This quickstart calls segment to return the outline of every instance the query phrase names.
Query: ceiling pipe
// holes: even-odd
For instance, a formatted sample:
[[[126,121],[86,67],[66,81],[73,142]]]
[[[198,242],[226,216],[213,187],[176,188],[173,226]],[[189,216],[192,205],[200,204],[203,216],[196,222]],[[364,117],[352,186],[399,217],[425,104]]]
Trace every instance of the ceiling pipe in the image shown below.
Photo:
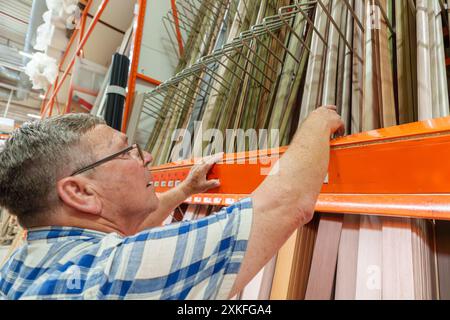
[[[33,53],[33,43],[35,40],[36,32],[39,25],[43,23],[43,15],[47,10],[46,1],[40,0],[33,0],[25,41],[24,45],[23,52],[31,54]],[[28,94],[28,91],[31,87],[31,83],[29,78],[23,71],[20,75],[20,80],[18,84],[19,89],[16,94],[16,98],[19,100],[23,100],[27,98]],[[24,66],[29,62],[29,58],[24,56],[22,60]]]

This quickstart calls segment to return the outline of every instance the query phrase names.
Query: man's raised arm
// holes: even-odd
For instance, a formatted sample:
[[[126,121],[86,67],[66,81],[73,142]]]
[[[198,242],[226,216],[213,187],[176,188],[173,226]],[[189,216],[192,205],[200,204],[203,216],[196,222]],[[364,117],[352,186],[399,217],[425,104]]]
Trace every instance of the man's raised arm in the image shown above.
[[[319,108],[312,113],[301,126],[285,154],[280,158],[278,168],[274,170],[252,194],[253,207],[254,213],[248,248],[230,296],[231,297],[240,292],[246,285],[276,253],[298,227],[307,223],[312,219],[316,202],[325,178],[328,169],[330,148],[330,136],[343,128],[343,123],[333,106]]]

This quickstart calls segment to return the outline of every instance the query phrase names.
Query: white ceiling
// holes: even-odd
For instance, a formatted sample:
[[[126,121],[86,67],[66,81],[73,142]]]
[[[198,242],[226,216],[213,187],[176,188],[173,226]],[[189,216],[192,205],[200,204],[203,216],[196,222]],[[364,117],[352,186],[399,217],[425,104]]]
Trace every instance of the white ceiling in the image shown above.
[[[27,30],[30,11],[31,10],[32,0],[0,0],[0,40],[4,45],[8,40],[12,46],[22,49]]]
[[[124,34],[130,26],[134,16],[134,8],[136,1],[134,0],[110,0],[100,18],[100,21],[95,27],[84,48],[84,52],[85,58],[89,59],[103,66],[109,66],[113,54],[120,45],[122,41]],[[90,9],[89,14],[94,17],[101,2],[101,0],[94,0]],[[88,28],[92,19],[88,18],[87,20],[86,29]]]
[[[134,14],[134,6],[136,2],[135,0],[109,0],[106,8],[101,17],[101,20],[110,25],[124,32],[128,29]],[[94,0],[89,13],[94,16],[98,7],[102,1],[100,0]]]

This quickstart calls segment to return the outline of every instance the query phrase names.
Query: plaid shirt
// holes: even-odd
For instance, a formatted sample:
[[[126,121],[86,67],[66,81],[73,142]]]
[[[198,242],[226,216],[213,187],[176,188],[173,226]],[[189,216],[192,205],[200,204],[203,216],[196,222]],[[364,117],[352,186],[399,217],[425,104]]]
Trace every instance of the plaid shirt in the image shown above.
[[[0,298],[7,299],[226,299],[229,295],[247,248],[253,212],[251,199],[248,198],[222,210],[218,213],[197,221],[179,223],[147,230],[130,237],[122,237],[115,233],[108,234],[85,229],[61,227],[42,228],[29,230],[26,243],[15,251],[0,271]]]

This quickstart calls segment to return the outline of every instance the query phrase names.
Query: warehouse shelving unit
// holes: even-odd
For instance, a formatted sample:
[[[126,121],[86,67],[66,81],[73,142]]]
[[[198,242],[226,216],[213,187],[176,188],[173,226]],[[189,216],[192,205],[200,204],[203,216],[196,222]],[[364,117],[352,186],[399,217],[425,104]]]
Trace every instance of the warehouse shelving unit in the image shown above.
[[[324,185],[316,206],[316,211],[332,213],[359,214],[450,220],[450,189],[448,182],[450,175],[450,167],[440,160],[450,155],[450,117],[431,120],[371,131],[334,140],[331,145],[330,165],[327,180]],[[229,205],[240,199],[248,197],[267,176],[261,174],[263,168],[267,170],[267,163],[275,163],[266,158],[279,158],[287,148],[280,149],[262,150],[226,155],[212,170],[209,177],[213,179],[220,179],[221,183],[220,187],[205,194],[196,195],[187,199],[185,203],[208,205]],[[151,169],[156,192],[165,192],[184,180],[197,159],[155,167]]]
[[[442,159],[450,157],[450,116],[370,131],[332,140],[329,172],[316,206],[316,212],[335,214],[382,216],[434,220],[450,220],[450,188],[448,184],[450,177],[450,169]],[[202,82],[206,73],[224,87],[230,86],[229,79],[221,79],[211,66],[224,63],[226,59],[232,60],[228,55],[245,48],[251,51],[255,42],[260,45],[260,35],[276,37],[271,33],[282,27],[287,27],[296,12],[291,8],[279,14],[280,20],[267,20],[239,36],[236,40],[184,69],[170,79],[156,79],[140,71],[139,62],[142,57],[142,41],[147,0],[139,0],[134,26],[132,52],[127,95],[122,126],[122,131],[127,132],[133,113],[147,113],[161,123],[168,114],[157,114],[172,89],[180,90],[173,100],[173,112],[183,110],[186,101],[194,100],[186,84],[189,79]],[[286,151],[287,147],[226,154],[221,162],[212,169],[209,178],[221,179],[221,186],[204,194],[195,195],[186,200],[187,204],[206,206],[228,206],[250,195],[265,178],[261,171],[270,168],[266,163],[273,163]],[[150,168],[156,192],[164,192],[175,186],[185,178],[197,159],[192,159]],[[86,21],[82,18],[81,39],[61,79],[55,83],[53,92],[42,110],[42,115],[51,115],[56,95],[88,37],[108,3],[103,0],[91,24],[83,35]],[[172,15],[171,19],[174,29],[176,47],[181,57],[184,51],[182,23],[178,14],[175,0],[171,0]],[[264,81],[261,86],[272,85],[275,80],[255,68],[243,70],[243,77],[251,78],[256,82],[261,81],[260,72]],[[135,94],[136,84],[140,80],[157,87],[141,95]],[[394,33],[395,26],[390,25],[386,13],[381,11],[390,31]],[[284,52],[298,62],[298,58],[284,46]],[[361,52],[354,51],[347,41],[344,46],[356,56]],[[208,96],[201,85],[197,95]],[[341,30],[335,34],[337,38],[346,39]],[[355,19],[355,26],[365,29],[359,21]],[[139,115],[133,121],[133,127],[139,123]],[[305,45],[302,54],[312,49]],[[65,55],[59,66],[65,63]],[[312,29],[315,22],[309,21]],[[272,69],[267,62],[266,69]],[[75,42],[71,38],[70,47]],[[214,86],[211,91],[219,91]],[[333,19],[328,17],[332,24]]]
[[[352,130],[356,132],[369,130],[374,127],[388,127],[333,140],[329,171],[316,206],[319,222],[298,231],[278,253],[276,268],[271,261],[257,281],[271,273],[274,279],[270,298],[333,299],[335,283],[354,292],[348,295],[338,294],[351,298],[374,299],[405,296],[418,298],[435,294],[433,290],[423,289],[429,284],[418,284],[416,277],[431,279],[425,268],[435,269],[427,257],[432,253],[427,241],[433,238],[437,247],[443,244],[439,234],[427,231],[430,227],[450,218],[448,207],[450,190],[446,185],[449,175],[448,167],[440,161],[447,155],[445,150],[449,140],[450,118],[446,117],[398,126],[393,125],[414,121],[410,119],[400,121],[399,99],[406,103],[405,96],[398,96],[392,81],[398,70],[391,70],[386,62],[397,57],[389,57],[387,47],[396,45],[396,26],[390,23],[388,11],[383,11],[382,1],[369,1],[378,6],[385,25],[371,40],[377,43],[372,48],[374,58],[368,66],[375,69],[370,78],[378,87],[371,92],[373,100],[362,98],[362,107],[373,119]],[[296,8],[286,7],[277,12],[278,16],[267,17],[185,68],[142,97],[140,109],[148,116],[165,125],[158,127],[156,134],[167,129],[177,128],[176,115],[197,107],[197,102],[225,94],[214,107],[227,110],[220,115],[230,118],[226,113],[236,109],[227,109],[232,103],[224,102],[234,98],[234,83],[239,82],[245,89],[257,84],[267,91],[274,87],[277,80],[271,64],[257,56],[265,35],[277,40],[276,32],[281,28],[301,41],[308,31],[289,29]],[[323,72],[326,62],[337,60],[337,47],[364,64],[367,57],[364,50],[350,44],[346,39],[347,29],[339,27],[334,11],[325,8],[329,1],[303,1],[297,13],[303,15],[318,39],[312,45],[301,43],[302,50],[294,51],[285,45],[281,37],[278,42],[283,48],[283,55],[298,63],[309,53],[314,57],[315,68],[308,80],[313,83],[307,107],[317,103],[314,89],[326,91],[327,96],[338,90],[339,84],[334,87],[328,82],[323,88],[315,82],[323,80],[337,69],[328,69],[329,75]],[[222,162],[214,167],[209,177],[222,180],[219,188],[187,199],[189,215],[197,207],[226,206],[250,195],[265,177],[261,172],[268,162],[267,158],[277,159],[288,147],[276,149],[227,154]],[[185,178],[196,161],[188,160],[152,168],[156,191],[163,192],[173,187]],[[380,266],[387,282],[382,293],[380,289],[372,292],[363,286],[368,277],[366,265]],[[370,26],[349,9],[354,32],[365,32]],[[167,158],[167,143],[154,144],[148,143],[148,150],[164,151],[163,155],[156,160],[163,164]],[[418,105],[430,107],[418,119],[440,116],[423,99]],[[425,1],[420,1],[415,8],[410,2],[404,12],[422,13]],[[310,8],[316,6],[322,9],[322,19],[312,21]],[[396,289],[404,284],[396,278],[401,274],[411,276],[403,293]],[[444,254],[434,251],[434,258],[440,269],[446,262]],[[394,259],[402,252],[410,254],[414,258]],[[231,66],[235,69],[227,71],[228,79],[219,71]],[[242,70],[235,61],[245,61],[246,68]],[[420,54],[429,55],[427,47],[423,45]],[[420,83],[420,94],[427,94],[427,89]],[[206,103],[206,107],[211,113],[213,103]],[[325,25],[334,27],[326,33]],[[213,78],[212,85],[203,80]],[[348,8],[351,1],[342,1]],[[427,267],[418,267],[417,260]],[[411,282],[417,291],[410,290]],[[383,37],[389,41],[377,42]],[[272,54],[272,63],[278,59]],[[318,282],[324,287],[314,287]],[[419,75],[419,82],[426,80]],[[242,95],[249,93],[242,88]],[[345,267],[345,260],[352,262]],[[419,73],[428,71],[420,68]],[[180,141],[173,141],[172,147]],[[187,126],[184,118],[182,126]],[[253,65],[256,60],[260,66]],[[401,20],[404,24],[412,23]]]

